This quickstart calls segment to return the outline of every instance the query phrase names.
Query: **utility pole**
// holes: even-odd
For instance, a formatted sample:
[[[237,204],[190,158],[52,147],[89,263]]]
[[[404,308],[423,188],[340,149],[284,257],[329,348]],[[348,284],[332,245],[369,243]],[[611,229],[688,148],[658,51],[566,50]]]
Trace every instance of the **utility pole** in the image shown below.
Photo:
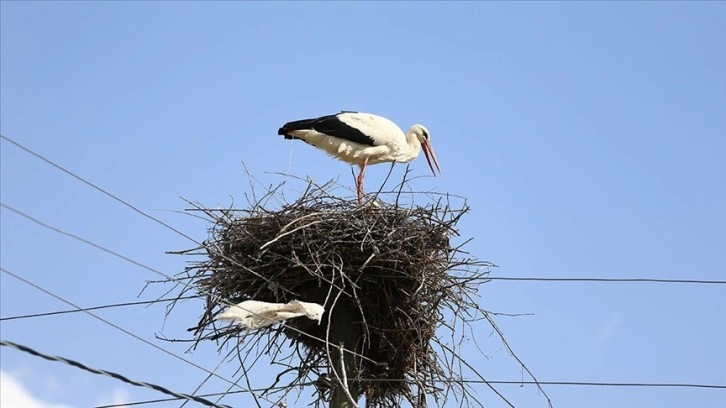
[[[340,383],[331,372],[333,379],[333,389],[329,408],[358,408],[357,402],[362,392],[358,379],[360,371],[360,356],[341,351],[340,347],[336,347],[332,345],[338,345],[350,351],[360,352],[357,347],[360,343],[362,335],[361,323],[353,321],[352,316],[346,314],[347,308],[335,308],[331,311],[332,315],[329,331],[331,365],[340,377]],[[346,378],[348,394],[339,384]],[[350,397],[356,402],[351,402]]]

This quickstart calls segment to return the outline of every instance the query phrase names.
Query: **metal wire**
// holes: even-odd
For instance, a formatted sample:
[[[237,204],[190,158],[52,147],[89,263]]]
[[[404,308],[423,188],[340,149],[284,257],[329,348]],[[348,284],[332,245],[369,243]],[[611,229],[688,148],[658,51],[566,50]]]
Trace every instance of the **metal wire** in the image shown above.
[[[671,279],[649,278],[612,278],[590,277],[574,278],[576,277],[499,277],[495,276],[486,278],[487,280],[516,281],[558,282],[603,282],[626,283],[662,283],[685,284],[726,284],[725,280],[706,280],[684,279]]]
[[[186,297],[175,298],[155,299],[157,300],[141,301],[127,302],[94,306],[81,309],[69,309],[38,313],[12,316],[4,317],[0,317],[0,322],[4,321],[21,320],[31,318],[51,316],[63,314],[67,314],[76,313],[84,311],[96,310],[139,305],[148,305],[165,302],[173,302],[179,300],[185,300],[199,297],[193,296],[184,296]]]
[[[689,388],[712,389],[719,389],[726,390],[726,385],[701,384],[687,383],[649,383],[645,382],[637,383],[613,382],[592,382],[570,381],[537,381],[493,380],[488,380],[485,382],[496,385],[534,385],[538,383],[541,385],[558,386],[575,386],[598,387],[625,387],[662,388]],[[162,399],[148,400],[98,406],[92,408],[117,408],[131,406],[151,404],[178,400],[180,398],[166,398]],[[210,397],[241,393],[247,392],[243,390],[238,390],[234,391],[230,391],[202,394],[201,397]],[[486,383],[481,380],[470,380],[464,379],[460,380],[452,379],[446,382],[455,383],[478,384]],[[414,382],[411,380],[387,379],[360,379],[366,381],[409,381]],[[283,389],[287,387],[277,387],[274,389]]]
[[[183,357],[177,355],[129,331],[93,313],[80,307],[56,294],[43,288],[28,280],[0,266],[0,272],[3,272],[61,301],[82,311],[112,327],[162,352],[218,378],[228,383],[245,390],[245,388],[237,384],[237,383],[219,375]]]
[[[79,362],[65,358],[57,356],[45,354],[28,347],[12,342],[4,340],[0,340],[0,346],[7,346],[18,350],[47,360],[59,362],[99,375],[107,376],[115,379],[138,387],[142,387],[154,390],[175,397],[175,399],[181,399],[193,401],[200,403],[206,406],[218,408],[231,408],[230,406],[224,405],[219,405],[200,397],[177,392],[168,389],[162,386],[151,383],[140,381],[130,379],[120,374],[105,370],[89,367]]]

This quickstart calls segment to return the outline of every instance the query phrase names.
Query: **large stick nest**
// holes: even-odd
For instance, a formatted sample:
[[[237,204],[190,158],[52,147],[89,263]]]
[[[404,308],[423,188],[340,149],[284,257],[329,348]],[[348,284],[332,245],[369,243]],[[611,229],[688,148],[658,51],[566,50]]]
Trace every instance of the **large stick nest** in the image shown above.
[[[395,407],[405,399],[414,407],[425,407],[427,396],[435,398],[438,405],[452,394],[457,399],[466,399],[470,390],[450,380],[462,377],[455,367],[461,367],[453,334],[456,325],[481,316],[481,310],[471,297],[486,280],[489,263],[470,259],[460,246],[452,246],[451,238],[458,235],[456,225],[469,208],[464,204],[453,210],[448,196],[425,194],[429,204],[422,206],[401,204],[401,190],[390,193],[392,204],[376,199],[375,205],[359,206],[356,201],[338,198],[329,193],[329,187],[310,184],[301,197],[291,204],[271,204],[270,197],[279,194],[272,190],[261,200],[252,200],[250,208],[220,210],[197,207],[213,221],[209,238],[196,253],[203,259],[191,262],[185,273],[190,284],[182,292],[193,290],[206,299],[206,309],[193,329],[196,341],[211,340],[239,342],[240,353],[257,354],[260,346],[272,355],[273,362],[285,365],[274,386],[284,374],[294,374],[290,385],[309,384],[333,372],[330,362],[332,345],[325,345],[343,330],[360,340],[345,347],[355,356],[358,374],[356,379],[369,407]],[[303,317],[257,330],[247,330],[235,325],[220,324],[215,319],[227,306],[249,299],[268,302],[285,303],[295,299],[324,305],[326,310],[321,324]],[[438,340],[437,329],[451,332],[450,341]],[[329,393],[319,389],[317,405],[329,398]],[[283,355],[285,338],[291,341],[293,351]]]

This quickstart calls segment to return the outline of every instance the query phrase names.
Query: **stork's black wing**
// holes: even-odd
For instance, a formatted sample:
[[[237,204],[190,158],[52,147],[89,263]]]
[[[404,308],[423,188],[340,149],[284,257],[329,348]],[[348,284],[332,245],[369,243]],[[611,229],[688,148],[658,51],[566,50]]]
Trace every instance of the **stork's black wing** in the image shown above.
[[[298,138],[289,134],[296,130],[312,130],[332,136],[348,140],[363,145],[375,146],[374,140],[357,128],[348,124],[341,120],[340,116],[347,113],[357,113],[353,112],[344,111],[338,114],[324,116],[317,118],[300,120],[289,122],[282,126],[278,131],[278,135],[282,135],[287,139],[296,139]]]

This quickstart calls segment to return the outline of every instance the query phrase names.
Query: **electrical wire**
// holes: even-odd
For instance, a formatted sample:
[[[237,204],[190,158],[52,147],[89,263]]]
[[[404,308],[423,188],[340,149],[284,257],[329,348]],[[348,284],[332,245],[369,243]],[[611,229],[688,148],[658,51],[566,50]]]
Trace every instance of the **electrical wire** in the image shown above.
[[[648,283],[653,282],[658,283],[693,284],[726,284],[726,281],[704,280],[659,279],[641,278],[626,278],[622,279],[614,278],[559,278],[515,277],[487,277],[488,280],[519,281],[536,281],[559,282],[641,282]],[[83,308],[85,310],[97,310],[121,307],[141,305],[149,305],[157,303],[172,302],[180,300],[196,299],[199,296],[186,296],[177,298],[168,298],[145,301],[139,301],[100,305]],[[0,317],[0,322],[5,321],[20,320],[24,319],[82,312],[84,310],[74,309],[66,309],[54,311],[4,317]]]
[[[683,279],[671,279],[649,278],[612,278],[590,277],[574,278],[576,277],[506,277],[497,276],[493,277],[486,277],[487,280],[516,281],[556,282],[604,282],[627,283],[664,283],[687,284],[716,284],[721,285],[726,283],[724,280],[705,280]]]
[[[195,239],[153,216],[146,213],[128,202],[109,192],[89,181],[47,158],[40,154],[35,152],[12,139],[0,134],[0,138],[14,145],[29,154],[39,159],[85,184],[105,195],[122,204],[141,215],[158,223],[176,233],[196,243],[198,243]]]
[[[572,381],[538,381],[498,380],[487,380],[486,383],[497,385],[536,385],[536,384],[552,386],[576,386],[593,387],[654,388],[685,388],[708,389],[717,389],[726,390],[726,385],[699,384],[689,383],[659,383],[637,382],[630,383],[622,382],[594,382]],[[98,406],[92,408],[116,408],[150,404],[180,400],[177,398],[163,398],[165,399],[146,400],[140,401]],[[437,383],[450,383],[481,384],[486,382],[481,380],[453,380],[441,380],[431,381]],[[209,393],[200,395],[200,397],[211,397],[231,394],[244,393],[245,391],[236,390],[236,391]],[[361,381],[407,381],[417,383],[411,380],[381,379],[361,379]],[[270,391],[288,388],[284,386],[269,388]],[[255,391],[267,391],[268,389],[256,389]],[[312,385],[312,383],[301,385]]]
[[[186,297],[172,298],[168,298],[146,301],[139,301],[109,304],[83,308],[81,309],[69,309],[54,311],[4,317],[0,317],[0,322],[5,321],[18,320],[31,318],[42,317],[82,312],[85,310],[97,310],[121,307],[141,305],[149,305],[157,303],[170,302],[174,302],[180,300],[184,300],[198,298],[197,296],[184,296]]]
[[[431,380],[432,383],[445,383],[449,384],[453,383],[462,384],[481,384],[488,383],[502,385],[536,385],[579,386],[608,387],[645,387],[668,388],[693,388],[716,389],[722,389],[726,390],[726,385],[691,383],[660,383],[638,382],[597,382],[575,381],[531,381],[509,380],[489,380],[465,379],[450,379],[448,380]],[[406,382],[417,383],[417,381],[402,379],[371,378],[373,379],[361,379],[361,381],[382,382]]]
[[[245,390],[239,390],[201,394],[197,396],[202,397],[214,397],[223,396],[231,394],[238,394],[248,392],[254,392],[252,393],[284,390],[290,387],[287,386],[277,386],[273,387]],[[119,408],[131,406],[142,405],[174,401],[178,401],[180,398],[167,398],[120,403],[105,405],[99,405],[91,408]],[[315,385],[315,382],[299,383],[298,386],[304,386]]]
[[[614,278],[556,278],[518,277],[487,277],[488,280],[519,281],[526,281],[567,282],[636,282],[650,283],[652,282],[659,283],[692,284],[726,284],[726,281],[706,280],[659,279],[641,278],[626,278],[622,279]],[[180,300],[196,299],[199,296],[186,296],[177,298],[168,298],[145,301],[139,301],[100,305],[83,308],[83,310],[75,309],[67,309],[54,311],[4,317],[0,317],[0,322],[24,319],[82,312],[85,310],[97,310],[140,305],[151,305],[157,303],[172,302]]]
[[[78,309],[84,312],[98,320],[146,344],[162,352],[203,371],[239,388],[244,390],[245,388],[241,386],[237,383],[219,375],[195,363],[161,347],[123,328],[89,311],[84,309],[77,305],[50,291],[0,266],[0,271],[5,273],[35,288],[60,301]]]
[[[90,367],[76,361],[61,357],[42,353],[29,347],[12,342],[0,339],[0,346],[7,346],[32,355],[51,361],[59,362],[90,372],[95,374],[107,376],[115,379],[135,386],[147,388],[175,397],[175,399],[182,399],[194,401],[210,407],[221,408],[232,408],[226,405],[219,405],[200,397],[176,392],[155,384],[130,379],[120,374],[105,370]]]

